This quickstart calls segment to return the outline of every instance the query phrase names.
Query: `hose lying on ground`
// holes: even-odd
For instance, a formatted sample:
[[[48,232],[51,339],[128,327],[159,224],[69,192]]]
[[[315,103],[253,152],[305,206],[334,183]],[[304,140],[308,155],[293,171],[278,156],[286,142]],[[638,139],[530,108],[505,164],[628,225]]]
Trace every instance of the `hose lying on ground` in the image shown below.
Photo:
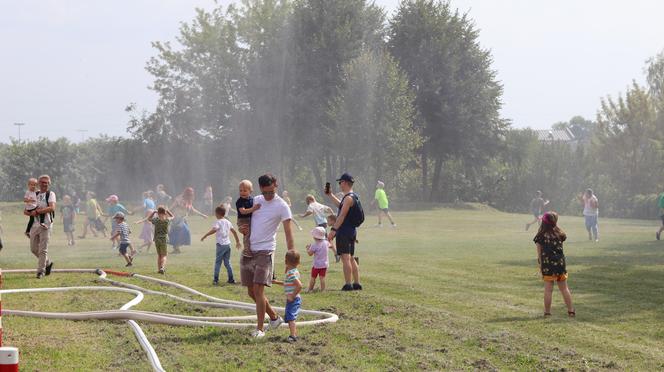
[[[2,309],[3,315],[11,315],[52,319],[83,320],[125,320],[132,328],[154,371],[164,371],[157,354],[140,327],[136,321],[142,321],[161,324],[184,326],[205,326],[229,328],[247,328],[255,326],[256,316],[201,317],[133,310],[130,309],[139,303],[144,299],[144,294],[159,295],[194,305],[217,308],[238,309],[251,312],[255,312],[255,304],[217,298],[178,283],[143,275],[99,269],[55,269],[52,273],[90,273],[97,274],[99,281],[113,285],[114,287],[79,286],[73,287],[8,289],[0,290],[0,294],[47,292],[86,291],[108,291],[130,293],[136,296],[117,310],[112,310],[62,313],[58,312],[44,312]],[[158,284],[179,289],[192,295],[203,297],[210,301],[197,301],[167,293],[143,288],[139,286],[112,280],[107,278],[108,274],[123,277],[131,277]],[[307,321],[298,322],[298,326],[314,325],[337,322],[338,318],[336,314],[321,311],[307,310],[302,309],[300,313],[321,318]],[[19,269],[15,270],[2,270],[2,274],[27,273],[37,273],[32,269]],[[274,307],[274,309],[283,311],[284,307]]]

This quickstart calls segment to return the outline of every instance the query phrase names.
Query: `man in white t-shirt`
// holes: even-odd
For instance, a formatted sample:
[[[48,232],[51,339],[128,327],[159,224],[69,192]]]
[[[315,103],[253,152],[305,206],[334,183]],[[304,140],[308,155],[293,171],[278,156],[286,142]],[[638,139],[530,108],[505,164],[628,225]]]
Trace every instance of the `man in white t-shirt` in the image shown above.
[[[40,215],[44,215],[44,224],[37,223],[33,224],[29,234],[30,236],[30,248],[32,253],[38,258],[37,277],[39,279],[46,275],[50,275],[54,263],[48,259],[48,248],[53,220],[52,219],[52,214],[55,210],[56,201],[56,197],[55,193],[49,190],[51,181],[49,175],[43,175],[38,178],[39,191],[37,194],[37,209],[30,211],[24,211],[24,214],[38,219]]]
[[[264,337],[266,329],[278,327],[283,321],[271,307],[267,298],[264,293],[265,286],[271,286],[273,275],[273,258],[276,247],[276,236],[279,223],[283,224],[286,241],[288,250],[294,250],[293,236],[290,222],[292,218],[291,211],[287,203],[276,194],[277,180],[274,176],[268,173],[260,177],[258,181],[262,195],[256,196],[253,204],[260,204],[261,208],[253,212],[251,221],[250,248],[252,253],[251,257],[241,256],[241,279],[242,285],[247,287],[249,296],[253,299],[256,305],[257,327],[252,333],[253,337],[260,338]],[[266,312],[270,318],[268,328],[264,329],[264,319]]]
[[[305,200],[308,206],[306,212],[300,215],[300,217],[304,218],[312,214],[317,227],[327,227],[327,216],[334,214],[331,208],[316,201],[313,195],[307,195]]]

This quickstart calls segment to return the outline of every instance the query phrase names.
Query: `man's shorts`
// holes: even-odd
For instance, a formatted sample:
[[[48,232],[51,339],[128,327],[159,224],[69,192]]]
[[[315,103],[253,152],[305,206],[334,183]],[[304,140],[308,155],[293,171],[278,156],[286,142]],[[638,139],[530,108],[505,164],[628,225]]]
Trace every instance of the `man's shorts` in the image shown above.
[[[167,256],[167,243],[164,241],[155,241],[155,247],[158,255],[163,256]]]
[[[541,278],[543,278],[543,281],[550,282],[559,282],[566,281],[568,277],[568,275],[566,272],[565,274],[555,275],[545,275]]]
[[[354,235],[336,235],[336,247],[338,255],[347,254],[354,256],[356,236]]]
[[[316,278],[320,275],[321,278],[324,278],[326,275],[327,268],[317,268],[313,267],[311,273],[311,277],[315,279]]]
[[[127,248],[129,247],[130,243],[120,243],[119,248],[119,252],[123,255],[127,254]]]
[[[241,282],[243,286],[251,286],[254,284],[262,284],[269,287],[272,283],[273,274],[272,273],[272,267],[273,251],[259,251],[257,252],[253,252],[251,257],[242,256],[240,262],[240,266]]]
[[[660,216],[662,223],[663,226],[664,224],[664,215],[662,215]]]
[[[295,321],[297,318],[300,310],[301,304],[301,298],[299,295],[293,300],[295,301],[289,302],[287,301],[285,308],[285,316],[284,321],[286,322]]]
[[[388,213],[389,211],[389,209],[387,208],[379,208],[380,210],[381,211],[385,213]]]

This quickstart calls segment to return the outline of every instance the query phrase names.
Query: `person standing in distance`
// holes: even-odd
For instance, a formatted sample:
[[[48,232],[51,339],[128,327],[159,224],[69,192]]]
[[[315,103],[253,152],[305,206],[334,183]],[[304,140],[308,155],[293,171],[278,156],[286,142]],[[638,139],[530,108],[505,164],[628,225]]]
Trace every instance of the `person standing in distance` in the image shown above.
[[[541,222],[541,218],[544,213],[544,208],[549,204],[549,200],[544,200],[542,197],[542,192],[538,190],[535,194],[535,197],[531,201],[530,205],[532,214],[533,214],[534,218],[532,221],[526,224],[525,229],[527,232],[531,225]]]
[[[338,213],[336,221],[333,225],[328,235],[328,240],[336,239],[337,254],[341,255],[345,283],[341,291],[362,290],[358,263],[352,258],[355,254],[355,245],[357,233],[358,221],[354,221],[348,216],[356,216],[360,214],[361,209],[358,196],[353,191],[354,178],[348,173],[344,173],[337,181],[343,194],[341,200],[331,193],[328,188],[324,191],[338,208]]]
[[[37,278],[40,279],[46,275],[50,275],[53,265],[48,256],[48,246],[51,234],[54,212],[56,208],[56,194],[50,190],[51,178],[47,175],[43,175],[38,178],[39,190],[37,194],[37,209],[30,212],[24,211],[25,215],[36,217],[43,215],[45,219],[43,225],[38,223],[33,224],[30,231],[30,248],[32,253],[38,258],[37,273]]]
[[[378,213],[378,223],[375,227],[382,227],[382,215],[384,214],[389,220],[393,228],[396,228],[396,225],[389,211],[389,202],[386,193],[384,189],[385,185],[381,180],[377,181],[377,182],[374,200],[372,202],[372,207],[377,201]]]

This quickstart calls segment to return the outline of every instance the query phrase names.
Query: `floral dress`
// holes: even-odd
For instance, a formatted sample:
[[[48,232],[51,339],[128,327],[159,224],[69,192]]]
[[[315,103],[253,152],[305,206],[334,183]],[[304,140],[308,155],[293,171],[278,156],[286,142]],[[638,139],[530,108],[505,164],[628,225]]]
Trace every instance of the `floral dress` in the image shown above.
[[[566,268],[566,263],[563,248],[563,242],[564,240],[554,234],[548,233],[544,233],[543,235],[535,237],[534,242],[542,247],[540,258],[541,266],[541,271],[543,276],[555,276],[564,275],[567,273]]]

